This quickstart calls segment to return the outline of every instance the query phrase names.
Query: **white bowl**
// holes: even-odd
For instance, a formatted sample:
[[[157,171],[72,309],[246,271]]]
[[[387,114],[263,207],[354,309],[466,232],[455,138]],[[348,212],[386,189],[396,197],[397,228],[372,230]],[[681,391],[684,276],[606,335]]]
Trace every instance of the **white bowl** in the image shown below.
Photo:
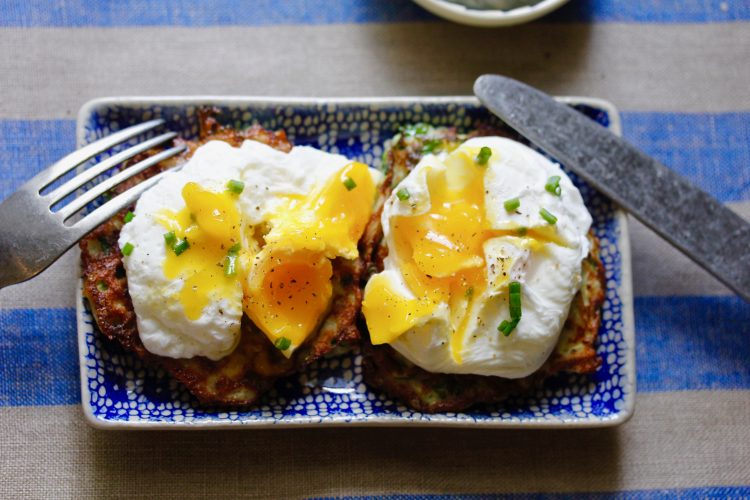
[[[462,5],[442,0],[414,0],[417,4],[436,15],[461,24],[482,27],[490,27],[509,26],[529,22],[545,15],[557,9],[568,2],[568,0],[544,0],[532,6],[525,6],[508,10],[484,10],[468,8]]]

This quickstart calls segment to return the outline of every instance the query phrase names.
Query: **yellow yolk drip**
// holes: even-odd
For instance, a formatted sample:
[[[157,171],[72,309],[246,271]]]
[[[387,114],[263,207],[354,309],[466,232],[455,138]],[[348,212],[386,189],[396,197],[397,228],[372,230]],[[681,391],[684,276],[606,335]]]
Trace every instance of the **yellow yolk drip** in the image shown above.
[[[305,250],[293,252],[268,246],[256,256],[248,278],[248,287],[244,302],[244,309],[249,318],[274,342],[283,337],[291,341],[291,347],[299,346],[316,327],[324,313],[328,310],[332,295],[332,268],[330,260],[321,254]],[[291,355],[292,349],[282,351],[287,355]]]
[[[281,351],[288,356],[313,332],[328,309],[332,296],[332,268],[330,260],[339,257],[353,259],[358,257],[357,243],[371,215],[376,189],[369,168],[360,162],[349,163],[306,198],[291,197],[268,219],[271,229],[264,237],[266,246],[256,257],[248,277],[244,311],[272,342],[283,337],[291,341],[291,348]]]
[[[427,186],[430,194],[431,206],[428,212],[413,216],[395,216],[390,223],[400,270],[406,284],[414,295],[414,299],[407,298],[391,288],[386,278],[375,275],[366,286],[363,309],[373,344],[389,343],[418,323],[419,319],[432,313],[436,306],[442,302],[449,304],[451,329],[450,350],[454,360],[460,363],[472,300],[487,288],[487,276],[483,245],[489,238],[515,233],[509,230],[492,230],[485,217],[484,176],[487,168],[476,164],[474,160],[478,151],[468,148],[460,148],[447,156],[445,170],[427,170]]]
[[[430,313],[434,307],[431,302],[423,300],[406,298],[397,291],[393,290],[388,279],[381,275],[374,275],[368,283],[366,295],[362,305],[362,310],[367,320],[368,329],[370,333],[371,342],[375,345],[392,342],[404,332],[415,325],[420,318]]]
[[[229,193],[216,193],[205,189],[193,182],[185,184],[181,194],[187,206],[178,212],[166,210],[156,215],[158,221],[169,231],[174,232],[176,239],[186,239],[190,247],[178,256],[171,248],[166,248],[166,257],[163,267],[164,276],[170,279],[183,278],[184,284],[177,296],[189,320],[197,320],[208,303],[225,297],[229,297],[237,290],[238,276],[225,276],[223,267],[229,248],[240,242],[240,216],[236,206],[236,196]]]
[[[289,197],[288,201],[272,216],[270,221],[272,228],[265,238],[268,245],[279,245],[291,249],[303,249],[321,252],[328,258],[343,257],[351,260],[358,256],[357,243],[371,215],[376,189],[367,165],[357,162],[352,162],[344,167],[311,195],[301,200],[297,197]]]

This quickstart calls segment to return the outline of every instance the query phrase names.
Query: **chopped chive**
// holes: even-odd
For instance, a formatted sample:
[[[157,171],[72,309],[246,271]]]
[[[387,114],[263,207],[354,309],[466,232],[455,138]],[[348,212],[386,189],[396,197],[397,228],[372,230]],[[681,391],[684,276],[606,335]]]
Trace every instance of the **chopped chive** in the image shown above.
[[[97,290],[100,292],[104,292],[108,290],[108,285],[105,281],[101,280],[98,280],[96,284]]]
[[[244,188],[244,182],[237,180],[233,179],[228,181],[226,186],[229,191],[235,194],[240,194],[243,192]]]
[[[518,318],[511,321],[511,327],[508,332],[505,336],[508,336],[517,326],[520,320]]]
[[[123,255],[127,256],[131,255],[134,249],[134,245],[129,242],[127,242],[121,249]]]
[[[224,272],[225,276],[232,276],[236,275],[236,266],[239,252],[241,249],[240,243],[237,243],[228,249],[228,254],[225,258],[224,263]]]
[[[505,337],[509,336],[519,323],[520,319],[514,319],[510,321],[506,320],[503,320],[498,327],[498,331],[500,331]]]
[[[164,238],[165,242],[169,247],[173,247],[177,240],[176,236],[173,230],[164,234]]]
[[[509,320],[503,320],[498,327],[498,331],[502,332],[504,336],[508,337],[516,327],[520,321],[522,316],[521,299],[521,283],[517,281],[513,281],[509,283],[509,308],[511,319]]]
[[[488,164],[489,159],[492,155],[492,151],[491,148],[484,146],[480,150],[475,159],[475,162],[479,165],[483,166]]]
[[[430,128],[430,126],[424,123],[418,123],[414,129],[414,133],[417,135],[423,135],[428,133]]]
[[[522,310],[520,306],[521,305],[517,306],[511,305],[509,309],[512,321],[513,320],[519,320],[522,316]]]
[[[527,235],[528,232],[528,228],[524,226],[522,226],[517,229],[517,235],[522,237]]]
[[[125,215],[124,218],[124,222],[127,223],[131,222],[134,219],[135,215],[132,211],[128,211]]]
[[[509,301],[511,309],[512,308],[520,308],[521,304],[521,297],[520,293],[511,293],[509,297]],[[511,315],[512,318],[516,315]]]
[[[544,208],[541,208],[539,212],[540,216],[547,222],[552,225],[556,224],[557,220],[557,217],[556,217]]]
[[[522,314],[521,303],[521,286],[520,282],[516,281],[512,281],[509,285],[509,305],[510,315],[512,320],[520,320]]]
[[[517,197],[505,201],[504,204],[505,211],[512,212],[516,210],[520,207],[520,199]]]
[[[410,194],[408,190],[406,188],[402,188],[398,190],[396,194],[399,200],[404,201],[408,200],[410,198]]]
[[[180,239],[173,245],[172,249],[177,256],[181,255],[183,252],[187,250],[190,246],[187,240],[188,239]]]
[[[284,337],[280,337],[274,342],[274,346],[278,349],[282,351],[286,350],[291,346],[291,342],[288,338]]]
[[[474,288],[470,286],[467,290],[466,289],[465,296],[466,298],[470,298],[472,297],[474,292]]]
[[[350,177],[347,176],[342,182],[345,188],[349,191],[353,190],[357,185],[355,181]]]
[[[423,142],[422,153],[425,154],[433,153],[441,147],[442,143],[441,139],[428,139]]]
[[[545,190],[550,193],[556,196],[561,196],[561,188],[559,184],[561,177],[559,176],[551,176],[547,181],[545,185]]]
[[[410,125],[401,127],[401,132],[408,137],[412,137],[418,135],[424,135],[428,133],[431,127],[424,123],[419,123]]]
[[[236,275],[236,267],[237,255],[231,253],[226,256],[224,264],[224,272],[225,276],[232,276]]]

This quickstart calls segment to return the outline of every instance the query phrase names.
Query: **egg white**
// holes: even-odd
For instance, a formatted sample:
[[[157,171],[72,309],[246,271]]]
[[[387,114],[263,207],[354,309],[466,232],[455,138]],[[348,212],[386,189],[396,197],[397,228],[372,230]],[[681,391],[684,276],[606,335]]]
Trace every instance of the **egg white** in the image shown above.
[[[542,207],[557,216],[556,233],[560,244],[545,241],[530,246],[528,237],[500,236],[487,240],[483,246],[488,288],[475,297],[468,312],[468,323],[459,364],[450,353],[450,310],[447,303],[441,303],[428,315],[421,318],[417,324],[392,342],[392,347],[415,364],[430,372],[471,374],[517,378],[527,376],[540,368],[556,344],[571,303],[581,284],[581,261],[590,252],[587,236],[592,220],[578,190],[559,166],[523,144],[501,137],[479,137],[465,142],[461,148],[490,147],[493,151],[485,175],[485,215],[491,229],[548,228],[549,224],[538,214]],[[427,155],[394,190],[384,207],[381,218],[386,242],[392,246],[391,222],[394,217],[424,214],[430,210],[430,196],[426,178],[428,169],[446,169],[443,156]],[[504,336],[496,329],[501,322],[510,318],[506,285],[511,279],[522,283],[522,319],[510,336]],[[416,298],[407,285],[400,271],[401,263],[396,252],[390,252],[384,263],[384,273],[393,288],[409,298]],[[561,196],[557,197],[544,190],[548,177],[560,176]],[[521,207],[512,214],[504,209],[504,201],[516,197],[521,199]],[[502,277],[496,262],[498,257],[510,257],[512,264]],[[399,200],[395,194],[402,187],[410,193],[408,203]]]

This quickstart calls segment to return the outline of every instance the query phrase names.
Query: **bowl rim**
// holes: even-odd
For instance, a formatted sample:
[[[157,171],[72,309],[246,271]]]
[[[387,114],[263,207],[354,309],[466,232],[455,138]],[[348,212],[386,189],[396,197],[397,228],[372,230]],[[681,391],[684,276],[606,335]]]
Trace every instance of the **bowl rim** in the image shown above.
[[[508,10],[487,10],[473,9],[444,0],[413,0],[419,5],[433,14],[458,23],[478,27],[496,27],[516,25],[532,21],[548,14],[566,4],[570,0],[543,0],[535,5],[519,7]]]
[[[88,352],[81,268],[77,267],[76,314],[81,396],[81,406],[85,421],[94,428],[110,430],[181,430],[263,428],[394,427],[500,429],[552,429],[613,427],[627,422],[634,413],[636,390],[635,339],[634,307],[632,285],[631,255],[627,213],[615,204],[615,217],[619,227],[618,247],[621,257],[621,281],[618,290],[622,306],[622,333],[627,345],[624,367],[628,376],[623,387],[623,405],[619,412],[608,417],[587,417],[569,421],[539,420],[516,422],[490,420],[476,421],[405,420],[402,416],[384,416],[370,417],[363,420],[330,419],[322,421],[309,417],[290,422],[277,423],[271,420],[182,422],[111,420],[100,418],[94,415],[88,383],[88,367],[85,362]],[[306,106],[334,104],[364,105],[445,104],[482,105],[475,96],[330,97],[282,97],[201,95],[197,96],[125,96],[96,98],[85,103],[79,110],[76,127],[76,143],[78,148],[85,144],[86,121],[98,108],[115,106],[176,105],[194,106],[211,105],[229,106],[242,104]],[[585,105],[600,109],[608,114],[610,131],[621,136],[621,119],[618,109],[610,102],[599,98],[575,96],[558,96],[557,101],[572,105]]]

